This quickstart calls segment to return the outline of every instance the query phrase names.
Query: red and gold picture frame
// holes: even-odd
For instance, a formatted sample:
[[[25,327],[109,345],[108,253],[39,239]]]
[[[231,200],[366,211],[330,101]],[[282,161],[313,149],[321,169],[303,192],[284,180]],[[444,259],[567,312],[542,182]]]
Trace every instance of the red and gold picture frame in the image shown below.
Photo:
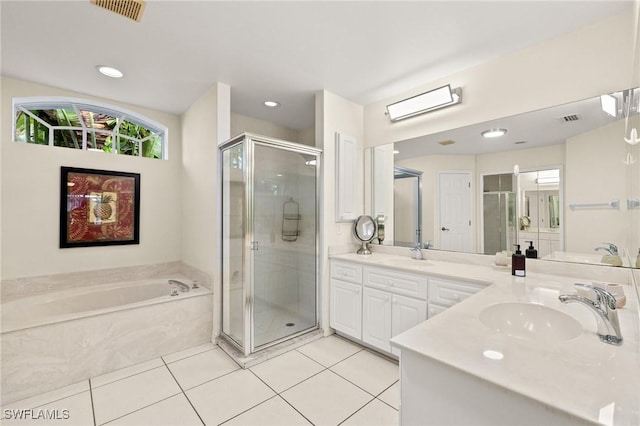
[[[139,244],[140,192],[140,174],[123,172],[66,167],[62,166],[61,172],[60,227],[60,248],[116,245]]]

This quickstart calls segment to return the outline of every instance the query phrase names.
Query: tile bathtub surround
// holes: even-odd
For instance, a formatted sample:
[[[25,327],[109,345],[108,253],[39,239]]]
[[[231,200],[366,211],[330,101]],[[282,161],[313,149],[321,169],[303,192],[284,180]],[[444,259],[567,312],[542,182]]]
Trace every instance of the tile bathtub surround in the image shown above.
[[[336,335],[316,340],[245,370],[239,369],[232,360],[217,347],[211,344],[200,345],[51,392],[4,406],[2,413],[7,409],[30,409],[69,410],[70,419],[53,424],[76,425],[215,425],[219,424],[256,425],[314,424],[319,425],[398,425],[397,400],[399,402],[398,365]],[[44,424],[34,421],[4,419],[2,425]]]

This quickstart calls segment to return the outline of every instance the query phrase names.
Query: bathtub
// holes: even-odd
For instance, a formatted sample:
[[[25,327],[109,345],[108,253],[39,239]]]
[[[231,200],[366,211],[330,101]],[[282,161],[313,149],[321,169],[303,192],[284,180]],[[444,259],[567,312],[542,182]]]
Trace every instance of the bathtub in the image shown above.
[[[180,280],[191,287],[192,282],[183,276],[171,276],[166,278],[114,283],[69,289],[30,296],[4,302],[1,307],[2,379],[2,404],[31,396],[190,347],[211,341],[213,293],[207,288],[194,289],[172,296],[168,279]]]

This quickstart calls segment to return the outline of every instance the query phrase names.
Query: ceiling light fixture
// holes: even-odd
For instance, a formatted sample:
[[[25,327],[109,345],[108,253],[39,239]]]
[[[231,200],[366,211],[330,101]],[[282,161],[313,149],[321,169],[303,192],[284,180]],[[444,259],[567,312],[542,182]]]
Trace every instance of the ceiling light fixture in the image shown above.
[[[280,106],[280,103],[276,101],[272,101],[268,100],[266,101],[264,101],[264,105],[269,108],[276,108]]]
[[[507,133],[507,129],[499,128],[494,128],[496,129],[491,129],[481,132],[481,135],[486,138],[493,138],[500,137]]]
[[[428,112],[461,103],[462,93],[461,88],[451,89],[450,85],[447,85],[415,96],[386,106],[387,111],[386,114],[392,122],[408,118]]]
[[[555,184],[559,183],[559,177],[538,177],[540,178],[536,178],[536,183],[539,184]]]
[[[124,74],[119,70],[113,67],[108,66],[104,65],[98,65],[96,67],[99,72],[104,75],[113,78],[122,78]]]

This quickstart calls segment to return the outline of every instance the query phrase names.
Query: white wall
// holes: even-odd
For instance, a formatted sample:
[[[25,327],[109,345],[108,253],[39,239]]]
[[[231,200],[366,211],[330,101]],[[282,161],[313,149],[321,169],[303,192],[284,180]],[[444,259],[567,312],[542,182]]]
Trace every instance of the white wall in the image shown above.
[[[231,135],[238,135],[247,132],[282,140],[303,144],[311,146],[315,146],[315,126],[300,130],[290,128],[266,121],[231,112]]]
[[[180,205],[175,201],[180,198],[181,176],[181,126],[179,117],[174,115],[11,78],[2,77],[0,83],[2,87],[1,102],[1,158],[2,240],[1,279],[6,279],[80,271],[179,261],[181,256],[180,241]],[[12,127],[12,97],[63,96],[94,100],[120,107],[139,113],[167,126],[169,138],[169,160],[151,159],[13,142]],[[59,249],[59,237],[60,166],[79,167],[141,173],[140,245],[132,245]]]
[[[321,314],[321,327],[327,332],[329,328],[329,286],[328,247],[354,243],[355,240],[351,233],[352,223],[336,223],[335,207],[336,145],[335,132],[343,133],[355,137],[358,143],[358,147],[356,156],[359,160],[355,166],[359,171],[355,174],[361,178],[356,183],[357,205],[359,209],[358,214],[363,214],[364,210],[363,185],[363,107],[357,104],[326,91],[321,91],[316,96],[316,134],[317,146],[323,150],[322,163],[323,204],[321,208],[322,231],[321,236],[321,251],[320,256],[322,268],[321,273],[321,295],[323,302]]]
[[[364,112],[365,146],[374,146],[402,140],[561,104],[591,97],[638,85],[639,75],[632,70],[635,24],[633,14],[611,18],[581,30],[549,40],[425,85],[366,106]],[[386,105],[440,86],[448,83],[455,87],[462,86],[463,100],[462,104],[392,124],[384,114]]]
[[[182,180],[181,195],[177,195],[174,202],[181,204],[182,212],[181,231],[182,261],[210,275],[213,280],[214,301],[213,336],[219,334],[219,316],[217,311],[220,299],[220,284],[217,273],[219,265],[219,210],[217,197],[219,193],[218,172],[218,144],[230,137],[230,126],[224,119],[228,116],[230,107],[229,86],[217,83],[200,96],[182,116],[182,138],[183,142],[182,161]]]
[[[633,242],[630,230],[617,224],[623,223],[631,223],[631,213],[626,207],[627,188],[625,187],[626,177],[629,167],[623,164],[627,153],[627,145],[621,140],[624,133],[624,119],[569,139],[566,143],[565,198],[566,251],[584,252],[591,248],[603,246],[602,242],[613,242],[621,248],[631,248]],[[595,209],[577,209],[573,211],[568,206],[572,203],[595,203],[608,202],[616,199],[620,200],[620,209],[603,208]]]

